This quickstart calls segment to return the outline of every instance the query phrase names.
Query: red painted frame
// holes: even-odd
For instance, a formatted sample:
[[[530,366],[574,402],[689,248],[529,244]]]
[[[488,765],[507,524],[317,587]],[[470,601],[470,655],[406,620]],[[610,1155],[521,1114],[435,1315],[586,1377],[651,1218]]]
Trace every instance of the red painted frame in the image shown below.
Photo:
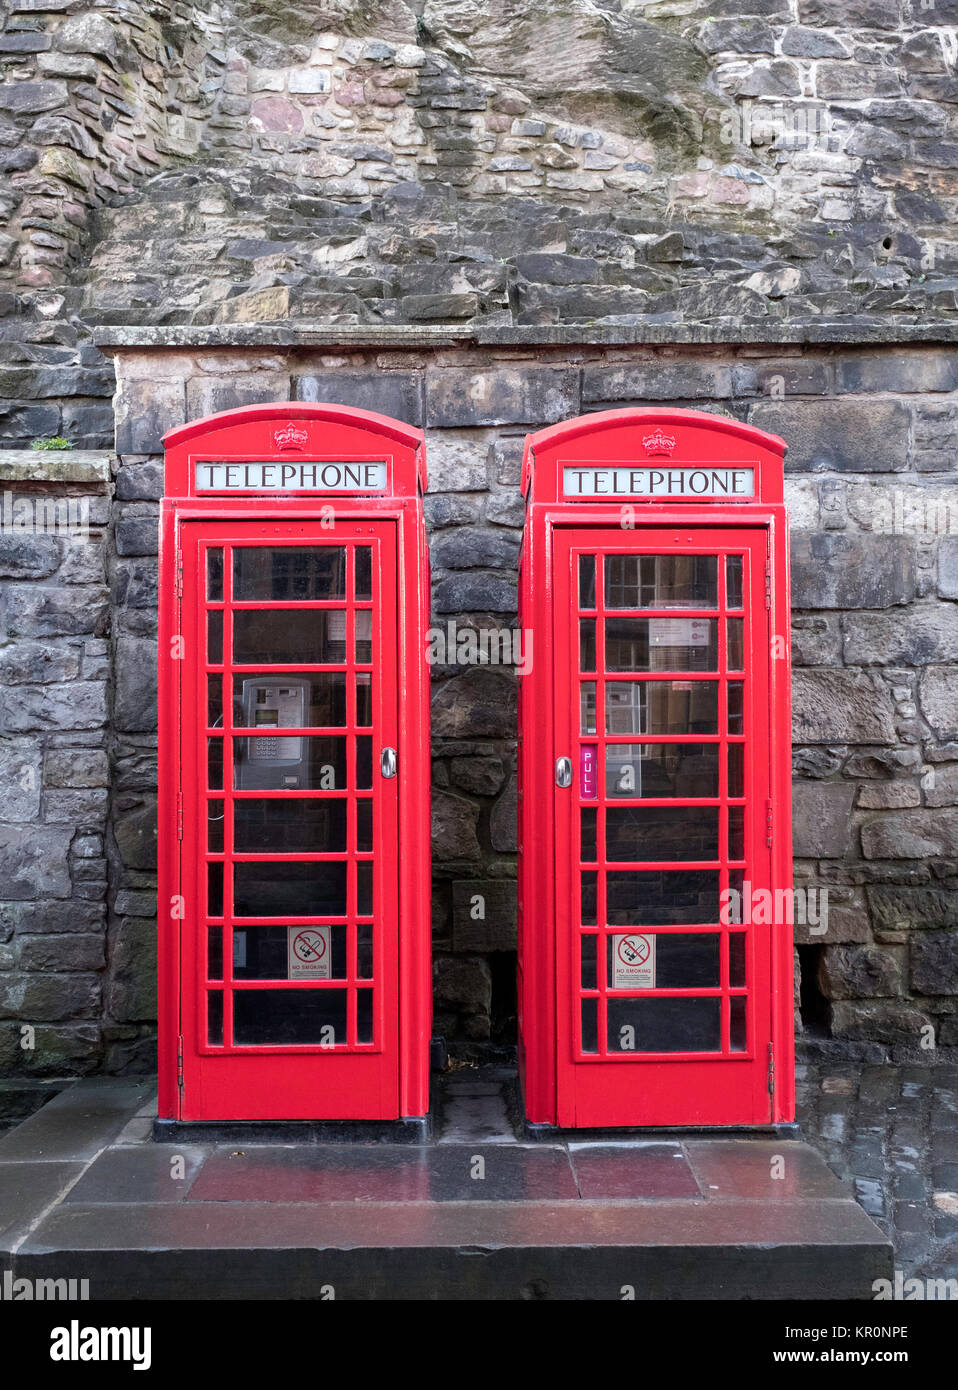
[[[683,1061],[671,1055],[649,1063],[630,1057],[605,1064],[575,1061],[562,1013],[568,1018],[572,989],[568,953],[556,943],[567,943],[572,904],[569,874],[573,841],[566,826],[577,798],[555,787],[555,758],[570,754],[570,688],[555,669],[569,670],[569,598],[557,571],[558,548],[572,546],[568,531],[587,535],[592,551],[621,550],[630,538],[647,551],[642,533],[678,531],[708,550],[707,536],[719,544],[731,528],[757,530],[766,538],[769,635],[767,777],[773,834],[768,863],[768,886],[783,890],[791,888],[791,781],[787,514],[783,502],[783,440],[726,418],[685,410],[617,410],[581,417],[527,437],[522,482],[528,512],[520,566],[520,623],[533,633],[534,663],[520,681],[519,822],[519,1060],[528,1120],[571,1127],[611,1125],[758,1124],[789,1120],[795,1114],[791,927],[778,924],[770,934],[767,1012],[771,1045],[767,1059],[753,1059],[770,1089],[747,1086],[748,1099],[704,1101],[674,1082]],[[624,530],[622,506],[594,498],[567,500],[562,495],[562,467],[594,465],[627,467],[750,466],[756,471],[754,496],[733,501],[627,499],[632,511]],[[643,1067],[655,1082],[645,1103],[638,1087],[615,1080],[631,1066]],[[658,430],[672,439],[668,461],[644,448]],[[594,1076],[570,1088],[568,1072],[573,1066]],[[767,808],[752,808],[752,825]]]
[[[428,571],[422,504],[426,483],[423,432],[384,416],[334,405],[271,402],[197,420],[167,435],[166,493],[161,512],[159,647],[158,965],[159,977],[159,1116],[172,1119],[387,1119],[425,1115],[428,1108],[429,1041],[431,1030],[431,946],[429,848],[429,686],[424,644],[429,610]],[[183,935],[198,933],[200,904],[192,882],[199,853],[181,827],[206,797],[195,762],[197,730],[187,661],[177,658],[177,638],[188,637],[202,602],[183,607],[192,585],[183,570],[194,538],[291,541],[335,542],[337,525],[344,540],[383,546],[396,561],[385,566],[384,597],[395,612],[395,689],[383,692],[384,708],[395,711],[373,743],[374,786],[380,795],[379,754],[386,743],[398,749],[394,834],[385,827],[386,871],[396,885],[398,959],[374,961],[377,982],[390,967],[393,974],[382,1001],[387,1007],[382,1068],[364,1079],[340,1066],[350,1055],[335,1049],[264,1048],[234,1053],[236,1074],[200,1095],[190,1071],[203,1049],[187,1049],[196,994],[203,988],[197,961],[183,951]],[[203,459],[282,461],[366,460],[386,462],[386,488],[368,495],[322,492],[196,494],[193,464]],[[276,1094],[274,1066],[296,1070],[296,1083]],[[183,901],[188,925],[172,914],[172,905]]]

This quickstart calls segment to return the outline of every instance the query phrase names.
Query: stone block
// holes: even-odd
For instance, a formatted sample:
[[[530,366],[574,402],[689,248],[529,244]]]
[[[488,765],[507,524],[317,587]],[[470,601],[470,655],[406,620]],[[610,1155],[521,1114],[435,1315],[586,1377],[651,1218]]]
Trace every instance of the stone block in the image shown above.
[[[958,535],[942,537],[939,543],[938,554],[938,593],[944,599],[958,599]]]
[[[146,1022],[156,1019],[156,923],[154,918],[133,918],[121,919],[114,939],[111,954],[111,977],[107,992],[107,1003],[110,1016],[121,1022]]]
[[[756,402],[750,409],[749,423],[783,436],[789,444],[785,465],[787,472],[814,472],[832,470],[847,472],[890,472],[906,469],[908,460],[909,412],[902,402],[891,400],[844,400]]]
[[[428,426],[456,428],[517,423],[545,425],[579,413],[578,372],[574,369],[529,366],[471,370],[456,368],[428,368],[426,372],[426,418]]]
[[[505,772],[501,759],[493,756],[485,757],[466,756],[451,758],[449,765],[450,780],[454,786],[470,794],[489,797],[496,795],[501,788],[505,777]]]
[[[25,901],[41,898],[68,898],[71,890],[71,880],[67,861],[72,829],[51,826],[0,824],[0,890],[6,900]]]
[[[19,967],[25,971],[66,972],[90,972],[102,969],[106,965],[103,935],[71,934],[25,936],[20,940]]]
[[[514,879],[473,879],[455,881],[452,885],[453,921],[452,942],[454,951],[466,953],[473,952],[482,954],[494,951],[516,950],[517,886]]]
[[[163,434],[186,423],[186,393],[184,380],[159,379],[150,381],[120,377],[114,403],[115,419],[115,446],[118,454],[160,454],[163,448]],[[162,495],[162,465],[152,465],[160,471],[160,490],[157,496]],[[143,496],[142,492],[135,490],[128,495]],[[118,478],[118,498],[125,495],[120,490]]]
[[[514,738],[516,734],[516,710],[517,706],[515,678],[511,673],[487,668],[477,668],[455,676],[439,685],[432,698],[431,732],[435,739],[455,739],[484,737]]]
[[[912,537],[897,535],[871,535],[855,533],[794,531],[790,534],[792,605],[798,609],[844,609],[855,608],[881,609],[910,602],[915,596],[917,584],[916,544]]]
[[[434,567],[456,570],[478,568],[499,568],[512,570],[516,567],[520,543],[519,537],[502,531],[494,531],[481,527],[460,527],[446,535],[436,539],[431,546],[431,556]]]
[[[159,516],[155,513],[151,515],[123,515],[117,520],[115,531],[117,553],[121,556],[148,556],[157,554],[159,545]]]
[[[11,740],[3,739],[0,743],[0,821],[11,822],[30,822],[39,819],[41,778],[41,749],[38,741],[21,739]]]
[[[515,853],[518,848],[518,815],[516,778],[514,773],[509,785],[495,803],[490,818],[490,836],[493,849],[502,853]]]
[[[11,733],[35,730],[100,729],[107,723],[106,683],[102,681],[75,681],[63,684],[39,685],[22,685],[18,687],[16,700],[0,704],[0,732]]]
[[[62,544],[55,536],[20,533],[4,529],[0,534],[0,579],[29,579],[50,577],[60,565],[63,550]]]
[[[909,942],[909,958],[911,986],[914,992],[927,996],[953,996],[958,994],[958,931],[933,931],[915,934]]]
[[[427,432],[426,443],[429,493],[485,491],[488,485],[488,444],[484,436],[478,437],[474,434],[435,433]]]
[[[863,825],[861,833],[862,852],[866,859],[922,859],[958,855],[958,810],[914,809],[892,814]]]
[[[114,706],[114,726],[121,732],[152,731],[157,727],[157,656],[156,645],[151,639],[120,635],[116,645],[116,690]]]
[[[851,814],[856,789],[854,784],[817,781],[793,784],[793,853],[800,858],[843,858],[847,852],[850,840]]]
[[[98,633],[105,621],[108,607],[107,592],[103,585],[75,585],[60,587],[53,585],[12,583],[4,587],[2,597],[8,636],[32,639]]]
[[[880,1001],[850,1001],[833,1003],[830,1010],[831,1032],[833,1037],[853,1041],[868,1041],[895,1044],[915,1045],[920,1041],[923,1031],[930,1023],[930,1018],[917,1007],[904,1001],[884,1000]]]
[[[924,782],[926,805],[933,807],[958,805],[958,765],[935,768],[930,778]]]
[[[434,995],[438,1009],[451,1008],[468,1013],[487,1014],[491,1006],[492,986],[491,974],[488,964],[481,959],[438,956],[434,963]]]
[[[837,391],[851,393],[883,392],[891,394],[937,392],[950,392],[958,389],[958,360],[953,353],[943,350],[906,347],[894,350],[877,350],[843,354],[837,358],[835,370]]]
[[[958,670],[951,666],[930,664],[922,670],[919,677],[919,701],[924,716],[941,737],[949,737],[958,732]]]
[[[896,742],[893,705],[887,690],[867,673],[848,670],[799,669],[793,671],[793,737],[797,743],[864,743],[891,744]]]
[[[923,666],[958,661],[958,624],[953,607],[946,603],[913,604],[904,612],[849,613],[844,621],[844,658],[848,665],[907,666]]]
[[[824,997],[834,1000],[869,999],[900,996],[903,991],[902,969],[898,959],[890,950],[870,945],[827,945],[823,950],[819,973],[819,984]]]
[[[465,798],[447,793],[434,791],[432,797],[432,854],[434,860],[441,861],[478,859],[481,854],[476,832],[479,815],[479,806]]]
[[[434,585],[432,604],[434,612],[438,614],[457,613],[487,613],[513,615],[517,612],[517,579],[467,571],[447,576]]]
[[[584,368],[582,394],[584,403],[589,404],[703,399],[712,400],[728,398],[732,393],[732,368],[725,363],[695,360],[682,362],[655,359],[651,361],[620,364],[615,366],[588,365]]]
[[[791,622],[791,638],[792,658],[794,666],[839,666],[841,662],[841,635],[838,614],[794,615]]]
[[[343,372],[331,371],[326,373],[308,373],[293,378],[294,400],[308,402],[328,402],[378,412],[417,427],[423,424],[423,409],[420,376],[415,372]],[[430,469],[433,460],[427,456]]]

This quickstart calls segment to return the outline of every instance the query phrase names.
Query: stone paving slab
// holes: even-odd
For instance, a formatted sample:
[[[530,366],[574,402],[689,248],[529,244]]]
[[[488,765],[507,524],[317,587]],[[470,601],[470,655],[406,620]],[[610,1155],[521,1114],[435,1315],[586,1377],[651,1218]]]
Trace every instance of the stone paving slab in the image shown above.
[[[503,1077],[487,1089],[466,1075],[461,1083],[468,1106],[450,1106],[437,1142],[425,1144],[156,1144],[149,1139],[150,1105],[139,1083],[81,1080],[0,1142],[0,1265],[23,1277],[89,1278],[92,1298],[318,1298],[329,1283],[339,1298],[618,1299],[628,1284],[639,1298],[870,1298],[873,1280],[891,1273],[890,1242],[807,1144],[783,1138],[707,1138],[629,1142],[508,1142]],[[468,1113],[484,1099],[474,1142],[466,1142]]]

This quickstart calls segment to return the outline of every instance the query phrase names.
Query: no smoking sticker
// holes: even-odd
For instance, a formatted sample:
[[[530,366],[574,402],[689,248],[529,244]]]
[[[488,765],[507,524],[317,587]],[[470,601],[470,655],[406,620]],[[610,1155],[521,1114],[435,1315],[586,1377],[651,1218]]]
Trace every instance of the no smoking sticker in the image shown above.
[[[326,926],[288,927],[288,978],[292,980],[299,979],[330,979],[330,928]]]
[[[655,988],[655,935],[630,933],[626,935],[613,935],[613,988]]]

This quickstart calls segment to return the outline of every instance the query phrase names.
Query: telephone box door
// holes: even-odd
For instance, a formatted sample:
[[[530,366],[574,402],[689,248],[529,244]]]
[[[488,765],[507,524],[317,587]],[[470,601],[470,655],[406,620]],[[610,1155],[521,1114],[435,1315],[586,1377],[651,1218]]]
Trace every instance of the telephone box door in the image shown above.
[[[331,530],[319,519],[185,521],[182,525],[182,856],[184,896],[180,958],[182,1070],[180,1119],[388,1118],[399,1116],[397,790],[393,752],[398,746],[397,673],[397,541],[395,520],[338,520]]]
[[[557,784],[554,789],[556,838],[557,1114],[559,1125],[762,1124],[772,1117],[769,1085],[772,926],[755,923],[749,907],[772,882],[766,818],[770,795],[769,625],[766,599],[769,532],[763,527],[639,527],[634,530],[558,527],[553,532]]]

